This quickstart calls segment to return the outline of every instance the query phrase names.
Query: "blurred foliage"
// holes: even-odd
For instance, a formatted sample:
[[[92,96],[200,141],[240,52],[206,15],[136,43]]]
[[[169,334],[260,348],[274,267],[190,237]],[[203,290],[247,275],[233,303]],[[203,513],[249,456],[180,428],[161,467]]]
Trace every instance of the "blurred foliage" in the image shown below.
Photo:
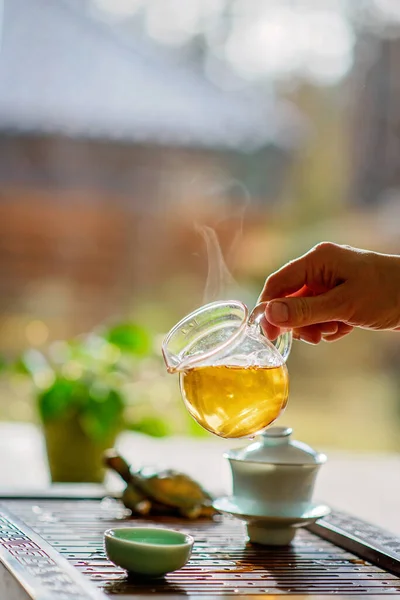
[[[0,359],[0,368],[11,377],[18,376],[30,380],[41,420],[45,422],[76,416],[83,431],[93,440],[99,441],[124,428],[159,437],[169,435],[172,430],[171,423],[163,416],[162,403],[158,402],[156,409],[142,393],[141,378],[158,383],[164,368],[161,358],[152,351],[153,341],[147,330],[132,322],[115,324],[68,341],[53,342],[43,351],[32,348],[25,351],[14,361],[6,365],[5,360]],[[151,383],[145,383],[145,387],[152,389]]]
[[[125,352],[129,354],[140,356],[148,354],[151,347],[149,335],[143,328],[133,323],[120,323],[109,329],[104,337],[111,344],[119,348],[121,352]]]

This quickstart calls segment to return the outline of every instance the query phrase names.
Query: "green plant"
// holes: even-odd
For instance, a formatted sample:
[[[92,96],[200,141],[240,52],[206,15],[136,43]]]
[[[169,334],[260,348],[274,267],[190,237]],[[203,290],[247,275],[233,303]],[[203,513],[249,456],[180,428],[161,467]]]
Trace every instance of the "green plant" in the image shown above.
[[[122,429],[129,430],[156,437],[162,437],[173,434],[206,437],[210,435],[195,422],[186,411],[179,392],[178,379],[167,373],[160,351],[161,340],[153,337],[147,330],[133,322],[122,322],[106,327],[71,340],[54,342],[41,351],[31,348],[24,352],[17,360],[3,368],[2,375],[17,386],[23,398],[30,394],[26,387],[27,380],[31,382],[31,394],[47,436],[60,423],[66,436],[68,427],[79,426],[80,434],[95,444],[108,443],[112,444],[116,434]],[[4,362],[0,360],[0,371]]]
[[[50,345],[44,353],[32,348],[23,353],[13,367],[17,372],[25,374],[31,378],[41,420],[45,424],[52,422],[74,418],[86,436],[96,442],[112,439],[125,423],[125,410],[128,399],[123,387],[133,378],[141,360],[150,352],[151,340],[147,331],[132,323],[120,323],[114,326],[69,341],[56,342]],[[149,430],[154,429],[154,423],[150,423]]]

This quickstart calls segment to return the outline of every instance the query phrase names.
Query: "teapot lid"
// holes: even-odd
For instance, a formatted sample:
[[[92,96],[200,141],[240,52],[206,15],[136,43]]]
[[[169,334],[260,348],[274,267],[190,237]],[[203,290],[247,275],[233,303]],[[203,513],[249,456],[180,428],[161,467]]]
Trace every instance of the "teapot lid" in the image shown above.
[[[293,430],[288,427],[272,427],[263,432],[258,440],[243,448],[228,451],[225,455],[228,459],[240,461],[276,464],[298,465],[309,464],[323,464],[326,460],[326,455],[317,452],[307,445],[298,441],[292,440],[291,437]]]

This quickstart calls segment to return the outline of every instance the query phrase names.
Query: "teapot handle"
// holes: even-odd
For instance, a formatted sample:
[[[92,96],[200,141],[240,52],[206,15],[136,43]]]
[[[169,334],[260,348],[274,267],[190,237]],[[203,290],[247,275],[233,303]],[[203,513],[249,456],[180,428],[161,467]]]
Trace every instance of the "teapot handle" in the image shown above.
[[[292,333],[290,330],[283,333],[275,340],[271,342],[282,356],[285,362],[286,362],[290,352],[292,344]],[[261,331],[262,335],[264,335],[263,331],[261,327],[261,320],[265,312],[265,309],[268,303],[269,302],[262,302],[255,306],[255,307],[249,316],[248,321],[248,325],[257,325]]]

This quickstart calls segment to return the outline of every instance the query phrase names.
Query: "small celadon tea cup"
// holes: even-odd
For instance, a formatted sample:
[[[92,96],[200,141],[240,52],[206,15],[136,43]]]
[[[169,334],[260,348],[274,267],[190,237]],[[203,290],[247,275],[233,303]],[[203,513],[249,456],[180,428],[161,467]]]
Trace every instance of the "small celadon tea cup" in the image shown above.
[[[158,577],[179,569],[185,565],[190,558],[194,540],[191,536],[171,529],[142,527],[126,527],[107,530],[104,534],[105,551],[110,561],[129,572],[147,576]]]

